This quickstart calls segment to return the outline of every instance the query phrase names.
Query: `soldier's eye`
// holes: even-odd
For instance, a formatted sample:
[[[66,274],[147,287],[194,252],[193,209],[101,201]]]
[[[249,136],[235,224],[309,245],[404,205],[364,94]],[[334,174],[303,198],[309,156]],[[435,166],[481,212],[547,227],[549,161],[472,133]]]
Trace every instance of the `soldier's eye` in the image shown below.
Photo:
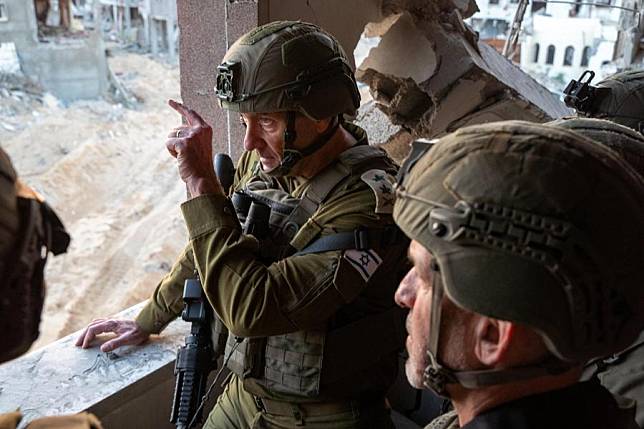
[[[241,116],[240,115],[239,120],[240,125],[244,127],[245,129],[247,126],[247,125],[243,117]]]
[[[265,128],[270,128],[274,126],[275,122],[273,119],[269,118],[260,118],[259,121],[260,125]]]
[[[433,272],[440,272],[440,268],[436,259],[432,258],[429,265],[430,265],[430,270]]]

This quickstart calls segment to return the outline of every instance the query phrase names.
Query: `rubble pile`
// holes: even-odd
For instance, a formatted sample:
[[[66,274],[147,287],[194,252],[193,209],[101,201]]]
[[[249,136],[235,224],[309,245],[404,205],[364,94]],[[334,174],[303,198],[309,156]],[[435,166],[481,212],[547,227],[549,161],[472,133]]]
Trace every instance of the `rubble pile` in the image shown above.
[[[26,124],[15,120],[15,117],[19,115],[30,114],[43,105],[46,95],[41,87],[35,82],[26,77],[21,74],[9,73],[0,73],[0,127],[8,131],[14,131],[24,128]],[[51,102],[49,97],[46,101]]]

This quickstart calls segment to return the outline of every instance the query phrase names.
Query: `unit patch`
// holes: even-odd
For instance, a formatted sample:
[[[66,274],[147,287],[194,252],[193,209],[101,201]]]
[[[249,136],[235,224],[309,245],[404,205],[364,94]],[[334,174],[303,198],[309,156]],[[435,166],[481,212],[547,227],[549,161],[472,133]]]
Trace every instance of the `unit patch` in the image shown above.
[[[343,257],[354,267],[366,282],[368,282],[372,275],[378,268],[382,262],[382,258],[374,251],[370,249],[366,250],[360,250],[353,249],[345,251],[345,252]]]
[[[374,193],[376,198],[376,202],[375,213],[380,213],[391,214],[393,211],[395,196],[393,189],[394,178],[383,170],[377,169],[372,169],[362,174],[361,179],[370,186]]]

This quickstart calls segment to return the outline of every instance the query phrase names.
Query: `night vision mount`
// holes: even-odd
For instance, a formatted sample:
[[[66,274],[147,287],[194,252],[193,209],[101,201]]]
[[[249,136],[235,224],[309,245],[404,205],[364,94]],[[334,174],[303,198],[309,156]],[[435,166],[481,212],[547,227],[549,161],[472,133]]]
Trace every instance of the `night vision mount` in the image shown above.
[[[563,92],[565,94],[564,101],[565,105],[576,110],[579,113],[588,114],[592,113],[594,101],[601,92],[609,91],[607,88],[600,88],[590,85],[591,81],[595,77],[595,73],[590,70],[585,70],[578,80],[571,80]]]

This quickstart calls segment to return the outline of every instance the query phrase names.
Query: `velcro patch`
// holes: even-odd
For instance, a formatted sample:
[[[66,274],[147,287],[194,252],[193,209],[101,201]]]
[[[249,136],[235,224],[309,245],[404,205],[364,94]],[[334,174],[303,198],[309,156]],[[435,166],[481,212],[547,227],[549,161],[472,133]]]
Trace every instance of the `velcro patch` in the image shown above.
[[[368,282],[371,277],[381,264],[382,263],[382,259],[375,251],[370,249],[366,250],[360,250],[353,249],[345,251],[343,256],[358,272],[361,275],[365,282]]]
[[[377,169],[372,169],[362,174],[361,179],[370,186],[374,193],[376,198],[376,202],[375,213],[380,213],[391,214],[393,211],[395,196],[393,189],[394,178],[383,170]]]

